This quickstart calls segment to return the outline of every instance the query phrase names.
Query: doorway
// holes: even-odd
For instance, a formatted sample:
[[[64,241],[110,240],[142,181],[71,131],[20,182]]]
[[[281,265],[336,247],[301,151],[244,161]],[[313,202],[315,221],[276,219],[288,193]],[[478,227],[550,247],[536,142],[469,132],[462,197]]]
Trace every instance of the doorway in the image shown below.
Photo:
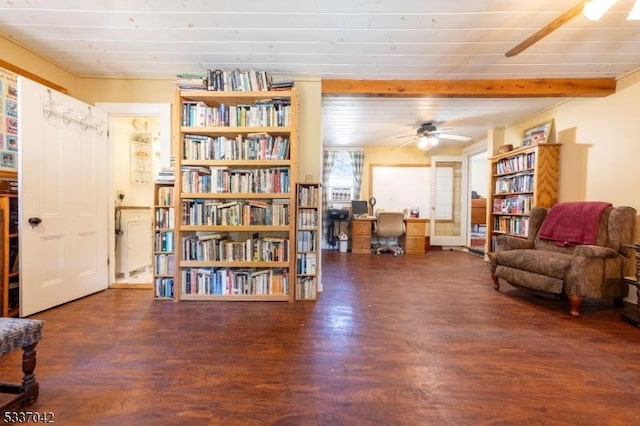
[[[100,103],[95,106],[108,113],[109,129],[109,192],[110,228],[109,251],[109,287],[144,289],[153,288],[152,275],[152,266],[153,250],[152,246],[153,198],[154,179],[161,167],[169,167],[171,151],[171,104],[128,104]]]
[[[470,223],[468,241],[468,248],[470,252],[481,255],[485,253],[486,240],[487,200],[489,187],[488,155],[486,150],[469,156],[469,168],[470,208]]]

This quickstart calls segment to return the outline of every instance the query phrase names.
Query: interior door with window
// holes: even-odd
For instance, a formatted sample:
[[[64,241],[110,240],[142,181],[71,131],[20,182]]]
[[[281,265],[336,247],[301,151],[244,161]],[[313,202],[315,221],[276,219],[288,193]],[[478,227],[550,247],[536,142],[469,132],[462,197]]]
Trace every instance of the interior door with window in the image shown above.
[[[430,244],[440,246],[465,246],[467,235],[467,212],[468,196],[467,157],[443,157],[433,156],[431,160],[431,201],[430,224]]]
[[[80,101],[24,78],[18,78],[19,133],[20,153],[19,159],[20,261],[20,316],[26,316],[107,288],[108,225],[107,192],[107,157],[106,114]]]

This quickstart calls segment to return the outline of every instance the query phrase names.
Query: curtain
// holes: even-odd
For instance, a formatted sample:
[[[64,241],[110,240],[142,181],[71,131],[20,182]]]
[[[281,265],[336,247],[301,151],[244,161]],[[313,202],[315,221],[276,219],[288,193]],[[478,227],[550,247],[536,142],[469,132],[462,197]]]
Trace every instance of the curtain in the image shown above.
[[[352,170],[355,184],[354,193],[354,199],[362,199],[361,193],[362,173],[363,166],[364,160],[364,153],[361,149],[357,151],[350,151],[349,153],[351,161]]]
[[[322,236],[321,241],[325,240],[328,246],[331,239],[327,238],[329,224],[328,217],[328,201],[329,179],[331,172],[337,153],[337,151],[328,150],[324,150],[323,155],[323,176],[322,180],[323,184],[322,209]]]

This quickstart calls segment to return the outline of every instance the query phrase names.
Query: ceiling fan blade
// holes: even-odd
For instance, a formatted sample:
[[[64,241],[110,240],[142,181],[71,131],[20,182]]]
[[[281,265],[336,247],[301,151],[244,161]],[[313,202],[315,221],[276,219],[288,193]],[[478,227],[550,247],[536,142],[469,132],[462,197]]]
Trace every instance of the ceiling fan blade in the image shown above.
[[[582,13],[584,6],[587,1],[581,1],[581,2],[554,20],[549,24],[538,31],[510,50],[504,54],[507,57],[512,57],[520,53],[557,29],[581,13]]]
[[[413,132],[412,133],[408,133],[401,135],[396,136],[393,138],[398,139],[403,139],[411,137],[415,137],[417,133]]]
[[[415,138],[412,137],[407,141],[401,144],[397,145],[390,150],[392,151],[399,148],[403,147],[412,143],[415,141]]]
[[[458,141],[466,142],[471,140],[471,137],[466,136],[458,135],[443,133],[437,133],[437,137],[442,139],[446,139]]]

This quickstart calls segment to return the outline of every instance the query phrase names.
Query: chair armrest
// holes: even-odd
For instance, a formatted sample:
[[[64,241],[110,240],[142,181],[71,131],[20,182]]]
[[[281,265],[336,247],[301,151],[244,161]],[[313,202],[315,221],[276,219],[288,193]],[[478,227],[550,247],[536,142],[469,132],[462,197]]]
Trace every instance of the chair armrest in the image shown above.
[[[503,251],[519,249],[532,249],[534,246],[533,241],[508,235],[499,235],[496,240],[496,251]]]
[[[579,256],[587,257],[608,258],[615,258],[623,255],[615,250],[610,248],[594,245],[577,245],[574,251],[574,255]]]

